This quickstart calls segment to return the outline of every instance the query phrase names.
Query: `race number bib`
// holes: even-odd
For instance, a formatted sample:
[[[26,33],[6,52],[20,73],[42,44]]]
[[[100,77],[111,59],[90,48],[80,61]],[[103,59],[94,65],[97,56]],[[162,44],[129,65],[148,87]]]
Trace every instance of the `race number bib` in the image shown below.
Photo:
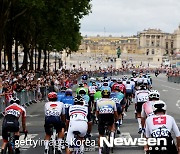
[[[75,114],[71,114],[70,119],[71,120],[80,120],[85,121],[83,120],[87,121],[87,116],[83,114],[79,113]]]
[[[15,115],[13,116],[20,117],[20,112],[16,110],[11,109],[11,110],[6,111],[6,114]]]
[[[59,110],[58,112],[56,109],[51,109],[53,110],[47,110],[46,112],[46,116],[60,116]]]
[[[142,97],[138,97],[137,100],[139,102],[147,102],[148,100],[148,96],[140,96]]]
[[[112,108],[102,108],[98,111],[102,114],[112,114],[114,112]]]
[[[159,128],[157,129],[156,129],[152,132],[151,136],[156,138],[161,137],[168,137],[170,132],[169,131],[167,128]]]

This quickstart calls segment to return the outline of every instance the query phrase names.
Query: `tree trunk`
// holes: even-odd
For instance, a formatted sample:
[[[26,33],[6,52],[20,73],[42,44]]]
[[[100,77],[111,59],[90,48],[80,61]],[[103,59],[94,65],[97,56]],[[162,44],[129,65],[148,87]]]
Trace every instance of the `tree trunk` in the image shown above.
[[[33,55],[34,57],[33,53],[34,49],[32,47],[30,51],[31,53],[29,58],[30,60],[30,68],[28,69],[33,70]]]
[[[39,47],[38,52],[38,70],[42,69],[41,68],[41,49]]]
[[[18,72],[19,71],[19,67],[18,54],[18,45],[19,45],[17,40],[15,40],[15,59],[16,71]]]
[[[46,72],[47,64],[47,50],[46,49],[42,50],[44,51],[44,62],[43,67]]]
[[[28,46],[29,45],[25,44],[23,45],[24,49],[23,51],[24,53],[23,63],[21,68],[27,70],[28,62],[28,49],[29,51]]]
[[[11,71],[12,71],[13,67],[12,66],[12,39],[11,38],[7,38],[6,41],[6,51],[7,49],[6,53],[7,51],[8,61],[8,70]]]

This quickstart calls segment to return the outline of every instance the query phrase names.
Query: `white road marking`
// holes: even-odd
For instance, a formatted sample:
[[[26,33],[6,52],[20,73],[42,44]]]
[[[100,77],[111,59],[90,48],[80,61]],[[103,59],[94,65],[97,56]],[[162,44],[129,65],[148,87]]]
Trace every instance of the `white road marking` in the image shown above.
[[[162,86],[164,87],[175,90],[179,91],[180,89],[174,88],[169,86],[163,85]]]
[[[40,115],[38,114],[36,115],[27,115],[27,117],[38,117]]]
[[[178,100],[176,104],[176,105],[180,110],[180,100]]]
[[[164,89],[161,91],[167,92],[169,90]]]

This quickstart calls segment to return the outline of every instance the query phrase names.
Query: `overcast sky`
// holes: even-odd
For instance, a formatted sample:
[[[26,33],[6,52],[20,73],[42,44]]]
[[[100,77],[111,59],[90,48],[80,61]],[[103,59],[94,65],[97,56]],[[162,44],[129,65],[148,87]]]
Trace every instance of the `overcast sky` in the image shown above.
[[[169,32],[172,33],[177,28],[180,23],[180,0],[92,0],[92,11],[89,15],[84,17],[81,22],[81,31],[82,35],[95,36],[99,34],[102,36],[107,36],[110,34],[114,36],[120,36],[122,35],[127,36],[136,35],[138,31],[141,31],[145,29],[151,28],[155,28],[160,29],[165,32]]]

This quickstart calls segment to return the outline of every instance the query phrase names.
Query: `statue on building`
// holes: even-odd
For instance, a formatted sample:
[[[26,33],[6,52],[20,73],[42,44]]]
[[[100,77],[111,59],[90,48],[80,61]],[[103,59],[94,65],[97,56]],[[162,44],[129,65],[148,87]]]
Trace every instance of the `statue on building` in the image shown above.
[[[120,45],[117,49],[117,55],[119,59],[121,55],[121,52]]]

